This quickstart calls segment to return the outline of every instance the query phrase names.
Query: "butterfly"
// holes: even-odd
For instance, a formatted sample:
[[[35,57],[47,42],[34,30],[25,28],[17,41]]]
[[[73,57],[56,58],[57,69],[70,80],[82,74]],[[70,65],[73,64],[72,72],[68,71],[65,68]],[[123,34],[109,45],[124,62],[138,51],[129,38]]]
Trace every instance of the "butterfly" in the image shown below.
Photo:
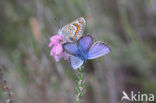
[[[64,26],[60,29],[58,30],[58,34],[62,35],[62,36],[68,40],[73,39],[78,39],[82,36],[85,26],[85,19],[82,17],[79,18],[68,24]]]
[[[81,37],[80,37],[78,41],[76,43],[74,42],[67,42],[63,44],[63,48],[67,53],[71,55],[69,58],[70,63],[72,68],[77,69],[81,66],[84,62],[85,61],[89,59],[94,59],[102,56],[110,52],[111,51],[110,47],[103,42],[99,41],[95,42],[94,44],[93,39],[94,38],[90,35],[85,35]]]

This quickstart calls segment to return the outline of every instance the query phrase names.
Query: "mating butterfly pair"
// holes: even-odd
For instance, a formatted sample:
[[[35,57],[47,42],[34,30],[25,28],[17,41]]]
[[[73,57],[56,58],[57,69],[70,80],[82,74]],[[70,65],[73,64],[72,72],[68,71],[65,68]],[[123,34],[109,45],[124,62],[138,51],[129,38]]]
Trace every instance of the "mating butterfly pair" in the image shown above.
[[[86,60],[91,59],[97,58],[106,54],[110,52],[110,47],[108,46],[104,43],[100,41],[96,42],[93,45],[93,37],[90,35],[86,35],[82,36],[85,26],[85,20],[82,16],[74,21],[64,26],[60,29],[59,28],[58,34],[59,34],[68,40],[74,39],[79,40],[75,43],[76,42],[67,42],[64,44],[63,45],[64,50],[71,55],[69,58],[70,59],[70,63],[72,67],[72,68],[76,69],[80,67]]]

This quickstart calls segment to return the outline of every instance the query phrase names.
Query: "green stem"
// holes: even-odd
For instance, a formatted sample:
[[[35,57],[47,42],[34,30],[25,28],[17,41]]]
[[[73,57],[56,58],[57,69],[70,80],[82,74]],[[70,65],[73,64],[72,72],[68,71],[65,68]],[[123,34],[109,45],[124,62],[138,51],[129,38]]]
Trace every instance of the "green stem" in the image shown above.
[[[85,75],[83,66],[79,68],[77,72],[77,76],[76,74],[78,81],[77,79],[76,90],[77,93],[76,98],[76,102],[74,103],[81,103],[81,99],[84,93],[85,82],[84,79]]]

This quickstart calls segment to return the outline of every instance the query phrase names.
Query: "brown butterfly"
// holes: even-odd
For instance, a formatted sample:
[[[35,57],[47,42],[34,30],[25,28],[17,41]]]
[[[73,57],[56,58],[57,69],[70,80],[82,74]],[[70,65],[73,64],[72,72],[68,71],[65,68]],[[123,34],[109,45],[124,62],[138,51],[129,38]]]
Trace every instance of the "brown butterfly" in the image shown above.
[[[70,39],[78,39],[82,36],[85,26],[85,19],[82,17],[79,18],[68,24],[64,26],[60,29],[59,28],[58,34],[62,35],[64,37],[69,40]]]

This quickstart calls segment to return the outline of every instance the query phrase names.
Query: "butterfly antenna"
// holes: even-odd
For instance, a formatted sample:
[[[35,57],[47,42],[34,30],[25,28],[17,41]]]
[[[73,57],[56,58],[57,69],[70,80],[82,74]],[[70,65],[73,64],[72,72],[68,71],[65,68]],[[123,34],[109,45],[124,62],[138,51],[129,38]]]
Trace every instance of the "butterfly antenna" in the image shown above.
[[[60,20],[59,25],[60,26],[59,29],[61,28],[63,24],[62,21],[63,20]]]
[[[61,27],[61,22],[55,17],[53,18],[55,22],[55,25],[58,26],[56,27],[60,29]]]

